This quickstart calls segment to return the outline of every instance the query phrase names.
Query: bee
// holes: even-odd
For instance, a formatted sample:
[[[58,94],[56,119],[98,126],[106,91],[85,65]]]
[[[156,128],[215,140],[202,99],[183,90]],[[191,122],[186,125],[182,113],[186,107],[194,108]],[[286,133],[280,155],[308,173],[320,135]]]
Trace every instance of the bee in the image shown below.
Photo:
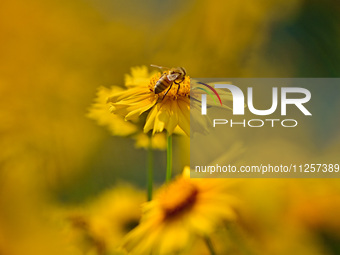
[[[177,86],[178,84],[177,93],[178,94],[180,87],[180,82],[184,81],[186,74],[186,70],[182,67],[178,67],[170,68],[154,65],[150,66],[155,67],[165,71],[156,83],[156,84],[154,88],[154,94],[158,94],[164,91],[168,88],[166,92],[163,97],[164,98],[172,87],[172,86],[174,82]]]

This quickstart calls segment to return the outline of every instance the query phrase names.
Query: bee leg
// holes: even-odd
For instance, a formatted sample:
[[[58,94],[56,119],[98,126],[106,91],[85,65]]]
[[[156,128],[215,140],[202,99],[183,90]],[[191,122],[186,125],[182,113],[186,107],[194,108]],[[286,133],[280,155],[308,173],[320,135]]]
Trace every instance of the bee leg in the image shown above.
[[[178,94],[180,87],[180,83],[184,81],[185,78],[183,78],[180,82],[176,82],[174,81],[175,84],[178,85],[177,93],[175,94]]]
[[[175,94],[178,94],[180,87],[180,83],[176,83],[178,86],[177,93]]]
[[[162,99],[163,100],[169,91],[172,87],[173,83],[172,82],[169,88],[164,95]]]

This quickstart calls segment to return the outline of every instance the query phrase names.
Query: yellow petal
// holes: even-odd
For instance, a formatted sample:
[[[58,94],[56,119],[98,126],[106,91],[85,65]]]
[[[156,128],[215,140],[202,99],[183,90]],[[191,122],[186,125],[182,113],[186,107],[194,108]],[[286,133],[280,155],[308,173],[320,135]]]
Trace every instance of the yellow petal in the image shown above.
[[[132,97],[132,98],[136,97],[140,95],[146,94],[150,94],[151,93],[148,88],[149,87],[138,87],[136,88],[130,89],[119,92],[113,94],[108,98],[108,102],[116,103],[116,102]]]
[[[159,105],[157,104],[156,104],[149,113],[147,117],[146,122],[144,128],[144,132],[146,133],[150,131],[152,129],[153,129],[154,124],[156,116],[158,112]]]
[[[139,116],[144,112],[148,110],[152,107],[153,107],[156,102],[153,98],[149,98],[145,100],[140,102],[137,104],[129,106],[126,110],[130,112],[125,116],[126,121],[127,120],[129,120],[134,119]]]
[[[166,128],[170,135],[171,134],[172,134],[177,126],[178,126],[178,109],[177,104],[175,100],[172,100],[171,105],[170,115],[168,123]]]
[[[178,113],[179,125],[185,133],[189,136],[190,136],[190,106],[189,102],[186,102],[186,100],[179,100],[177,101],[178,105]]]
[[[156,116],[154,125],[153,134],[156,132],[162,132],[167,125],[170,115],[170,110],[171,100],[166,98],[161,104],[159,108],[158,112]]]

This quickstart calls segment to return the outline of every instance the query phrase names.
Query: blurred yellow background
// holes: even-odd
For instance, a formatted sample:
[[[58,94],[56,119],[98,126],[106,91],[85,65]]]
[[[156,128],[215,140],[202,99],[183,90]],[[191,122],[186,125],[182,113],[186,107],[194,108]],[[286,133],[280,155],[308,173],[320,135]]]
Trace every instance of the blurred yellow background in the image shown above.
[[[150,0],[144,1],[114,1],[104,0],[44,1],[2,0],[0,4],[0,226],[0,255],[36,254],[83,254],[68,245],[61,223],[53,220],[54,214],[66,208],[87,203],[122,180],[129,181],[141,189],[145,188],[145,178],[146,150],[135,150],[133,140],[110,136],[109,132],[85,116],[99,86],[123,85],[125,76],[133,66],[154,64],[166,66],[184,66],[191,77],[338,77],[340,72],[340,7],[336,0],[318,1],[314,0],[270,1],[265,0],[171,1]],[[250,222],[256,214],[259,218],[254,224],[244,223],[262,239],[267,239],[271,229],[284,225],[286,221],[296,221],[300,224],[310,224],[317,237],[321,236],[313,252],[302,250],[296,254],[339,254],[340,219],[334,215],[339,215],[339,182],[335,180],[292,181],[248,180],[247,184],[239,186],[240,194],[249,204]],[[188,162],[188,139],[176,137],[174,147],[174,169],[178,174]],[[332,150],[327,142],[339,138],[339,128],[321,126],[326,136],[315,140],[321,149],[339,153],[339,143],[333,144]],[[294,251],[296,243],[291,236],[281,233],[287,239],[276,239],[267,250],[271,254],[287,254],[289,249]],[[165,175],[165,152],[155,152],[155,179],[161,184]],[[282,195],[281,187],[290,194]],[[281,250],[274,245],[287,248]]]

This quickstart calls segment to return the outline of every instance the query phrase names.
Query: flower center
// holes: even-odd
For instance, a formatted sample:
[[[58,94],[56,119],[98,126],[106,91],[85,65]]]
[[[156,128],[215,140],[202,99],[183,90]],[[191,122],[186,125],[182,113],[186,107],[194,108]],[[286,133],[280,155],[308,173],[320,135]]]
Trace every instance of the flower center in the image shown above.
[[[164,191],[159,198],[160,204],[163,211],[165,215],[165,218],[169,218],[174,216],[192,207],[196,201],[198,192],[197,188],[188,180],[182,179],[178,179],[178,180],[170,184]]]
[[[166,96],[169,97],[176,99],[178,96],[189,97],[190,95],[190,78],[189,76],[185,76],[185,78],[181,83],[180,81],[179,85],[173,82],[172,85],[171,89],[169,91]],[[161,78],[162,74],[158,73],[152,77],[149,84],[149,88],[151,92],[154,92],[157,81]],[[157,94],[162,98],[166,92],[170,87],[171,86],[167,87],[161,93]]]

